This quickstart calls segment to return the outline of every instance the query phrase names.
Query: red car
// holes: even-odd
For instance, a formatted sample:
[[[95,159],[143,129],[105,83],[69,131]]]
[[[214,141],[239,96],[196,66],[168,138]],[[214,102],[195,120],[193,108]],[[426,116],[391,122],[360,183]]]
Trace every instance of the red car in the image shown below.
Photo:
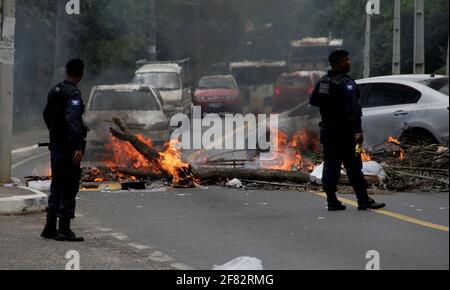
[[[229,75],[221,75],[217,76],[206,76],[200,79],[198,89],[195,91],[193,100],[194,106],[201,106],[204,113],[213,113],[224,112],[241,113],[243,103],[240,91],[233,76]]]
[[[274,87],[274,91],[272,103],[274,112],[283,112],[309,100],[309,98],[316,84],[322,76],[326,74],[326,72],[316,71],[299,71],[295,72],[282,74],[278,79]]]

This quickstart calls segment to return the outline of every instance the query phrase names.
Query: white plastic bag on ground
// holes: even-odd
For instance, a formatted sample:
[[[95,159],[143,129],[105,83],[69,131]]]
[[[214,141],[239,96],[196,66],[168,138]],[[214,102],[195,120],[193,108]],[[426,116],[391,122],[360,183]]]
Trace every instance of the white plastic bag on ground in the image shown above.
[[[322,180],[323,170],[324,164],[323,163],[320,165],[315,167],[313,171],[310,175],[310,181],[315,184],[322,185]]]
[[[383,168],[378,162],[373,161],[363,162],[363,168],[362,172],[366,175],[378,176],[380,183],[383,184],[385,179],[386,179],[386,174]],[[322,180],[324,165],[323,163],[320,165],[315,167],[313,171],[310,175],[310,181],[316,184],[321,185],[322,185]],[[341,175],[346,175],[346,172],[343,170],[341,170]]]
[[[383,184],[385,179],[386,179],[386,173],[383,168],[378,162],[373,161],[363,162],[363,170],[364,175],[368,175],[377,176],[379,180],[380,183]]]
[[[239,188],[243,186],[241,181],[235,178],[235,179],[232,180],[227,183],[227,186]]]
[[[40,191],[49,191],[50,189],[51,184],[51,180],[47,180],[45,181],[31,181],[28,183],[28,187],[32,189],[34,189]]]
[[[263,270],[263,268],[262,261],[256,258],[252,257],[239,257],[221,266],[214,265],[213,270],[228,270],[232,271],[241,270],[255,270],[253,271]]]
[[[310,175],[310,181],[318,185],[322,185],[322,179],[323,175],[324,163],[323,163],[320,165],[315,167],[313,171]],[[345,175],[345,171],[341,170],[341,174],[344,175]]]

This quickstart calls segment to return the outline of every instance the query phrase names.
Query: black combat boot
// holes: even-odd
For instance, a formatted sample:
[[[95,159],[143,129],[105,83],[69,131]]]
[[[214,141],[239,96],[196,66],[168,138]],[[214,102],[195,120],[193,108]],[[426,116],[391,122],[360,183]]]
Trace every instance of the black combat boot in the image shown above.
[[[57,235],[57,217],[55,214],[48,212],[47,211],[46,224],[40,236],[46,239],[54,239]]]
[[[328,211],[342,211],[346,210],[346,206],[341,203],[334,192],[329,191],[327,192],[327,196],[328,208],[327,206]]]
[[[78,242],[83,242],[85,238],[81,237],[77,237],[75,233],[72,231],[70,227],[71,219],[67,218],[60,218],[59,223],[59,228],[57,236],[56,235],[55,240],[59,241]]]
[[[328,203],[328,208],[327,206],[328,211],[342,211],[346,210],[347,207],[340,202],[338,200],[337,202],[333,202],[329,203],[331,202]]]
[[[383,203],[378,203],[374,200],[370,198],[366,199],[368,200],[358,201],[358,210],[367,210],[369,209],[376,210],[384,208],[387,205]]]

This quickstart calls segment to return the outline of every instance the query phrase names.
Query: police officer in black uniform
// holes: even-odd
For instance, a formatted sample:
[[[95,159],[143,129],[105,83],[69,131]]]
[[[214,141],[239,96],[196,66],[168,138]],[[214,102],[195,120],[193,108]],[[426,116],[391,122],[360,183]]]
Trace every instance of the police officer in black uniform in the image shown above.
[[[322,183],[327,196],[329,211],[338,211],[347,209],[336,197],[336,192],[341,170],[343,163],[351,185],[354,189],[358,199],[358,210],[382,209],[386,204],[377,203],[369,197],[367,191],[368,185],[362,172],[363,165],[361,155],[356,152],[357,143],[362,144],[364,139],[361,123],[362,111],[359,101],[360,95],[358,87],[353,79],[347,75],[350,71],[350,64],[349,51],[339,50],[332,53],[328,59],[332,68],[318,83],[310,98],[310,105],[320,108],[322,120],[320,124],[321,130],[321,142],[323,146],[324,166]]]
[[[75,218],[75,200],[78,192],[81,175],[81,170],[80,165],[86,145],[85,140],[88,130],[83,122],[82,117],[84,110],[84,106],[80,91],[78,90],[77,85],[82,79],[84,68],[84,62],[78,59],[73,59],[66,64],[67,79],[55,87],[49,92],[47,105],[44,112],[44,118],[50,133],[50,143],[52,176],[51,193],[48,200],[47,217],[46,225],[41,236],[48,239],[54,239],[60,241],[80,242],[84,240],[82,237],[77,237],[72,231],[70,227],[71,220]],[[57,230],[57,220],[59,217],[59,227]]]

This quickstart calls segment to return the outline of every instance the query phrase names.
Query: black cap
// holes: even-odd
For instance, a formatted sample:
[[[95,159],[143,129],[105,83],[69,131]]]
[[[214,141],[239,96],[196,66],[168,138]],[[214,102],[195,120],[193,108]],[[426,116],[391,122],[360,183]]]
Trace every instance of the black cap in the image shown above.
[[[66,66],[66,70],[68,75],[74,77],[79,77],[83,76],[84,68],[84,63],[82,60],[78,59],[73,59],[69,61]]]
[[[349,56],[350,54],[348,51],[344,50],[337,50],[333,52],[332,52],[329,57],[329,62],[331,66],[335,65],[338,62],[343,58]]]

